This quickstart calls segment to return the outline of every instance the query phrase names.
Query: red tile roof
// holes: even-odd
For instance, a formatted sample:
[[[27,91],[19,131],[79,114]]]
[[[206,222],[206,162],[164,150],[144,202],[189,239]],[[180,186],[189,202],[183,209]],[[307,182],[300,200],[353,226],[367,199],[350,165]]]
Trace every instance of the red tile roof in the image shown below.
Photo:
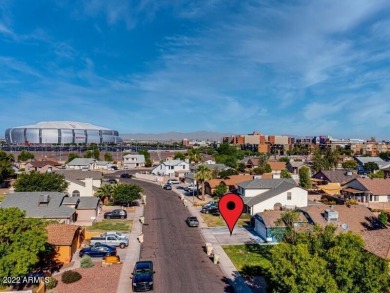
[[[280,171],[284,169],[286,169],[286,162],[280,162],[272,161],[268,161],[268,163],[270,166],[273,172],[274,171]]]

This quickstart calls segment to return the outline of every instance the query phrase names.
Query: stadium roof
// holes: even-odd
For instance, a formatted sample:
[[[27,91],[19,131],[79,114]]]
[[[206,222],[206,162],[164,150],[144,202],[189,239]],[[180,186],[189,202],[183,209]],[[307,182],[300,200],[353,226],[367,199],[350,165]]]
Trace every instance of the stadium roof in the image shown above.
[[[38,122],[37,124],[21,126],[13,127],[14,128],[45,128],[66,129],[81,129],[100,130],[113,130],[108,128],[98,126],[88,123],[79,122],[65,121],[46,121],[44,122]]]

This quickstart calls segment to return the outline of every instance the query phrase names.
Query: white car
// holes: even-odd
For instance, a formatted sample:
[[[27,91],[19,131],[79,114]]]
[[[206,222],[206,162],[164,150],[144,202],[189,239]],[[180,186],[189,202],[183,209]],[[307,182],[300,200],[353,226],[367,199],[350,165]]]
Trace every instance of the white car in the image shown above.
[[[179,180],[175,179],[170,179],[166,182],[169,184],[180,184],[181,182]]]
[[[122,239],[127,239],[128,237],[122,233],[121,232],[113,231],[109,231],[100,235],[102,237],[110,236],[111,235],[115,235],[117,238]]]

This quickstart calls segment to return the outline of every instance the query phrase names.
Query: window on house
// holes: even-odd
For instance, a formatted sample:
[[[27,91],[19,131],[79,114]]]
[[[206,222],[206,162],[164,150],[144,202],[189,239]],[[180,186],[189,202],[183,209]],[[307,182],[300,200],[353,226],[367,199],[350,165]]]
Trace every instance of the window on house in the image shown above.
[[[379,196],[377,195],[374,196],[374,201],[379,201]]]
[[[390,203],[390,195],[389,196],[388,194],[387,199]]]
[[[172,166],[170,166],[170,169],[173,170],[175,168]]]
[[[72,192],[72,197],[80,197],[80,192],[77,190],[76,190]]]
[[[185,167],[183,164],[183,169],[184,171]]]
[[[292,193],[291,192],[287,192],[287,200],[291,200],[292,198]]]

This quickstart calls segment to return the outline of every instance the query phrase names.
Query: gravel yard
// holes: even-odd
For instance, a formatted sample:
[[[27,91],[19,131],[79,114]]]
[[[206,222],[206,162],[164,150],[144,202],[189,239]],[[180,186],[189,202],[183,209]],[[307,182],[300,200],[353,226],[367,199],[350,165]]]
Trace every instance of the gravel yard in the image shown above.
[[[79,268],[74,270],[78,272],[83,276],[80,280],[74,283],[70,284],[66,284],[61,281],[61,275],[57,275],[55,276],[58,281],[57,285],[54,289],[46,291],[49,293],[91,293],[89,292],[99,293],[116,292],[118,285],[120,273],[122,268],[122,264],[116,264],[109,267],[102,267],[100,262],[95,262],[95,266],[91,268]],[[130,272],[129,274],[129,283],[130,281]]]

